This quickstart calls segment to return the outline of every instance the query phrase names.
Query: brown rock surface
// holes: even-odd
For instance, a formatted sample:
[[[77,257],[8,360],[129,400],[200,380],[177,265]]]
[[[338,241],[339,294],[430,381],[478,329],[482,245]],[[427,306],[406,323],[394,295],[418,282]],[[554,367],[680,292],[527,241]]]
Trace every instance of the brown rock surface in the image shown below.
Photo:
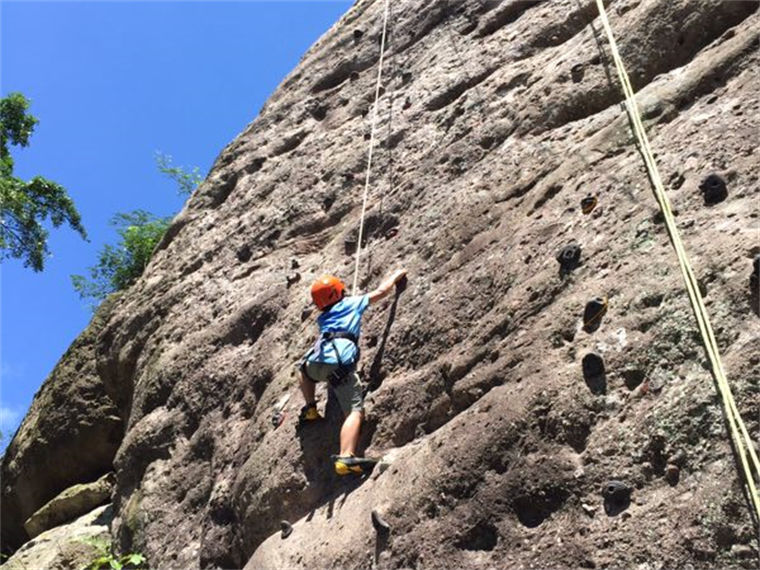
[[[77,518],[110,501],[113,481],[113,473],[110,473],[93,482],[75,485],[67,489],[55,497],[32,515],[23,525],[31,539],[47,530]]]
[[[324,424],[295,429],[299,398],[294,364],[313,339],[315,328],[305,289],[310,279],[327,270],[351,278],[378,55],[382,2],[360,0],[307,54],[244,132],[221,153],[211,173],[175,220],[141,280],[117,301],[97,345],[98,372],[128,425],[115,460],[117,483],[113,532],[122,549],[145,553],[152,567],[463,567],[617,567],[752,566],[745,553],[754,533],[716,395],[675,258],[633,141],[593,1],[396,0],[393,7],[361,287],[372,287],[390,268],[407,267],[410,284],[401,296],[368,311],[363,328],[363,375],[371,383],[363,441],[366,453],[390,458],[366,482],[337,480],[327,456],[336,451],[339,412],[329,400]],[[758,243],[758,131],[760,127],[760,3],[702,0],[616,0],[608,3],[611,18],[692,263],[701,281],[732,386],[749,430],[758,436],[759,320],[752,311],[746,280]],[[713,171],[727,179],[727,199],[706,207],[698,186]],[[609,307],[593,333],[582,330],[584,305],[595,297],[606,297]],[[604,358],[603,387],[587,385],[580,362],[589,351]],[[613,479],[634,491],[620,509],[607,509],[600,488]],[[582,246],[581,265],[561,274],[555,255],[570,242]],[[284,424],[273,430],[271,408],[286,392],[292,392]],[[671,487],[664,476],[669,457],[679,457],[680,481]],[[377,537],[370,518],[373,508],[389,523],[390,536]],[[582,215],[579,201],[591,192],[600,200],[592,215]],[[280,520],[293,522],[293,534],[280,538]],[[295,259],[302,281],[292,282]]]
[[[111,542],[109,525],[113,515],[112,505],[103,505],[69,523],[48,530],[28,541],[7,560],[3,564],[3,570],[41,570],[45,569],[66,570],[81,570],[102,556],[107,555]]]
[[[95,341],[112,307],[112,302],[105,302],[99,309],[90,324],[71,345],[35,396],[30,409],[2,458],[2,551],[7,552],[17,548],[29,538],[23,525],[28,518],[59,493],[75,484],[92,482],[113,469],[112,461],[123,435],[123,424],[112,401],[106,394],[103,383],[96,371],[95,354]]]

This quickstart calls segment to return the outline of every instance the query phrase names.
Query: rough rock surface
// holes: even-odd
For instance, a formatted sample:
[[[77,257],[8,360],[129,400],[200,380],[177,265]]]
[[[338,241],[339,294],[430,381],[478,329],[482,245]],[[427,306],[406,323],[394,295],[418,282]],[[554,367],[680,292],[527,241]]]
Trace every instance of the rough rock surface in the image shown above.
[[[351,279],[377,65],[382,2],[361,0],[311,49],[244,132],[221,153],[210,174],[173,223],[141,280],[117,301],[97,342],[97,370],[127,427],[114,461],[117,475],[113,533],[122,549],[145,553],[152,567],[380,567],[461,568],[757,566],[755,533],[722,419],[720,406],[675,259],[622,107],[622,97],[593,1],[397,0],[393,3],[361,287],[372,287],[389,269],[407,267],[410,284],[402,294],[367,312],[363,326],[361,375],[370,383],[363,450],[389,459],[366,481],[337,480],[327,456],[336,451],[339,411],[321,390],[327,422],[296,430],[299,401],[294,364],[315,337],[314,317],[305,290],[311,278],[327,270]],[[760,414],[760,311],[746,281],[759,250],[760,4],[753,1],[683,0],[613,0],[609,12],[686,245],[703,290],[736,399],[750,432],[757,438]],[[726,199],[707,206],[698,187],[711,172],[727,181]],[[583,327],[584,306],[595,297],[607,299],[607,313],[592,327]],[[571,269],[561,268],[555,256],[569,243],[581,245],[581,260]],[[274,430],[270,420],[275,402],[292,392],[284,424]],[[376,535],[369,515],[374,508],[389,523],[389,536]],[[625,500],[613,502],[603,494],[612,481],[626,489]],[[594,211],[584,216],[579,202],[590,193],[599,199]],[[580,362],[592,351],[604,360],[585,369]],[[280,520],[293,522],[293,534],[280,538]]]
[[[113,473],[109,473],[94,482],[75,485],[59,494],[37,511],[23,524],[28,535],[33,538],[45,531],[75,519],[110,501],[113,478]]]
[[[106,394],[103,383],[96,371],[95,350],[96,339],[113,305],[113,301],[102,304],[90,324],[72,344],[35,396],[30,409],[2,458],[2,499],[1,522],[2,549],[4,553],[17,548],[29,538],[23,525],[28,518],[55,496],[73,485],[92,482],[111,470],[113,458],[123,436],[123,424],[114,404]]]
[[[113,514],[112,505],[103,505],[71,522],[47,531],[27,542],[3,563],[3,570],[40,570],[44,569],[67,570],[81,570],[108,551],[111,541],[109,527]]]

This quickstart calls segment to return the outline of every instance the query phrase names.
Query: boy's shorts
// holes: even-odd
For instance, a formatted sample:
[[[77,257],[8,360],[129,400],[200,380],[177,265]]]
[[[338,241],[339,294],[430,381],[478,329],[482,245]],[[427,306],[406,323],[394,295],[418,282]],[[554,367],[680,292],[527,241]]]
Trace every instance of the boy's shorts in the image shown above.
[[[355,368],[348,373],[348,374],[342,383],[336,386],[330,385],[337,398],[344,415],[354,411],[363,412],[364,390],[364,385],[358,375]],[[308,361],[304,362],[303,371],[312,381],[319,382],[329,382],[331,376],[338,368],[337,364]]]

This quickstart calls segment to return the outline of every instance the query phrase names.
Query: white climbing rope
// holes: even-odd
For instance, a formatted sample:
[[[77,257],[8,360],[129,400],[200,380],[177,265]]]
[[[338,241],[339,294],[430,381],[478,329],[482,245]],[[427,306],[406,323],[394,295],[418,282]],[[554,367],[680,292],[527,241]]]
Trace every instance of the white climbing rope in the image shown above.
[[[375,138],[382,73],[386,41],[387,26],[390,0],[385,0],[383,22],[378,69],[375,91],[375,96],[371,124],[371,128],[366,172],[361,213],[355,260],[355,267],[352,290],[352,294],[357,294],[357,288],[365,218],[371,171],[374,142]]]
[[[687,291],[712,368],[713,373],[722,401],[732,440],[741,465],[750,500],[760,522],[760,499],[754,477],[760,477],[760,465],[752,440],[742,419],[736,404],[724,370],[715,336],[692,268],[679,235],[671,209],[643,124],[635,99],[635,95],[614,38],[602,0],[596,0],[602,23],[607,35],[613,57],[626,99],[626,105],[633,129],[638,141],[657,200],[664,217],[667,230],[677,255],[679,264]]]

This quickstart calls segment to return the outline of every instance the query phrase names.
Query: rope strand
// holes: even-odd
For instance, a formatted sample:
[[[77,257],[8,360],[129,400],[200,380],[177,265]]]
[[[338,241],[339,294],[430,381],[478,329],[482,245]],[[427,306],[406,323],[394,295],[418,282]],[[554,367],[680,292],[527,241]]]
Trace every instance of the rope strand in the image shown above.
[[[390,0],[385,0],[384,7],[384,12],[379,61],[375,91],[375,97],[371,123],[371,128],[365,181],[356,253],[354,274],[352,290],[352,294],[356,294],[357,290],[364,225],[369,188],[374,143],[378,111],[378,103],[379,99],[386,39],[387,26]]]
[[[735,449],[739,457],[750,498],[756,512],[756,521],[760,521],[760,499],[752,471],[760,478],[760,464],[750,436],[737,408],[720,356],[719,350],[709,318],[694,273],[679,235],[671,209],[641,118],[635,99],[635,95],[618,50],[606,13],[602,0],[596,0],[603,26],[607,35],[616,67],[626,98],[626,107],[638,141],[657,200],[663,214],[667,230],[676,253],[687,291],[708,356],[721,398]]]

